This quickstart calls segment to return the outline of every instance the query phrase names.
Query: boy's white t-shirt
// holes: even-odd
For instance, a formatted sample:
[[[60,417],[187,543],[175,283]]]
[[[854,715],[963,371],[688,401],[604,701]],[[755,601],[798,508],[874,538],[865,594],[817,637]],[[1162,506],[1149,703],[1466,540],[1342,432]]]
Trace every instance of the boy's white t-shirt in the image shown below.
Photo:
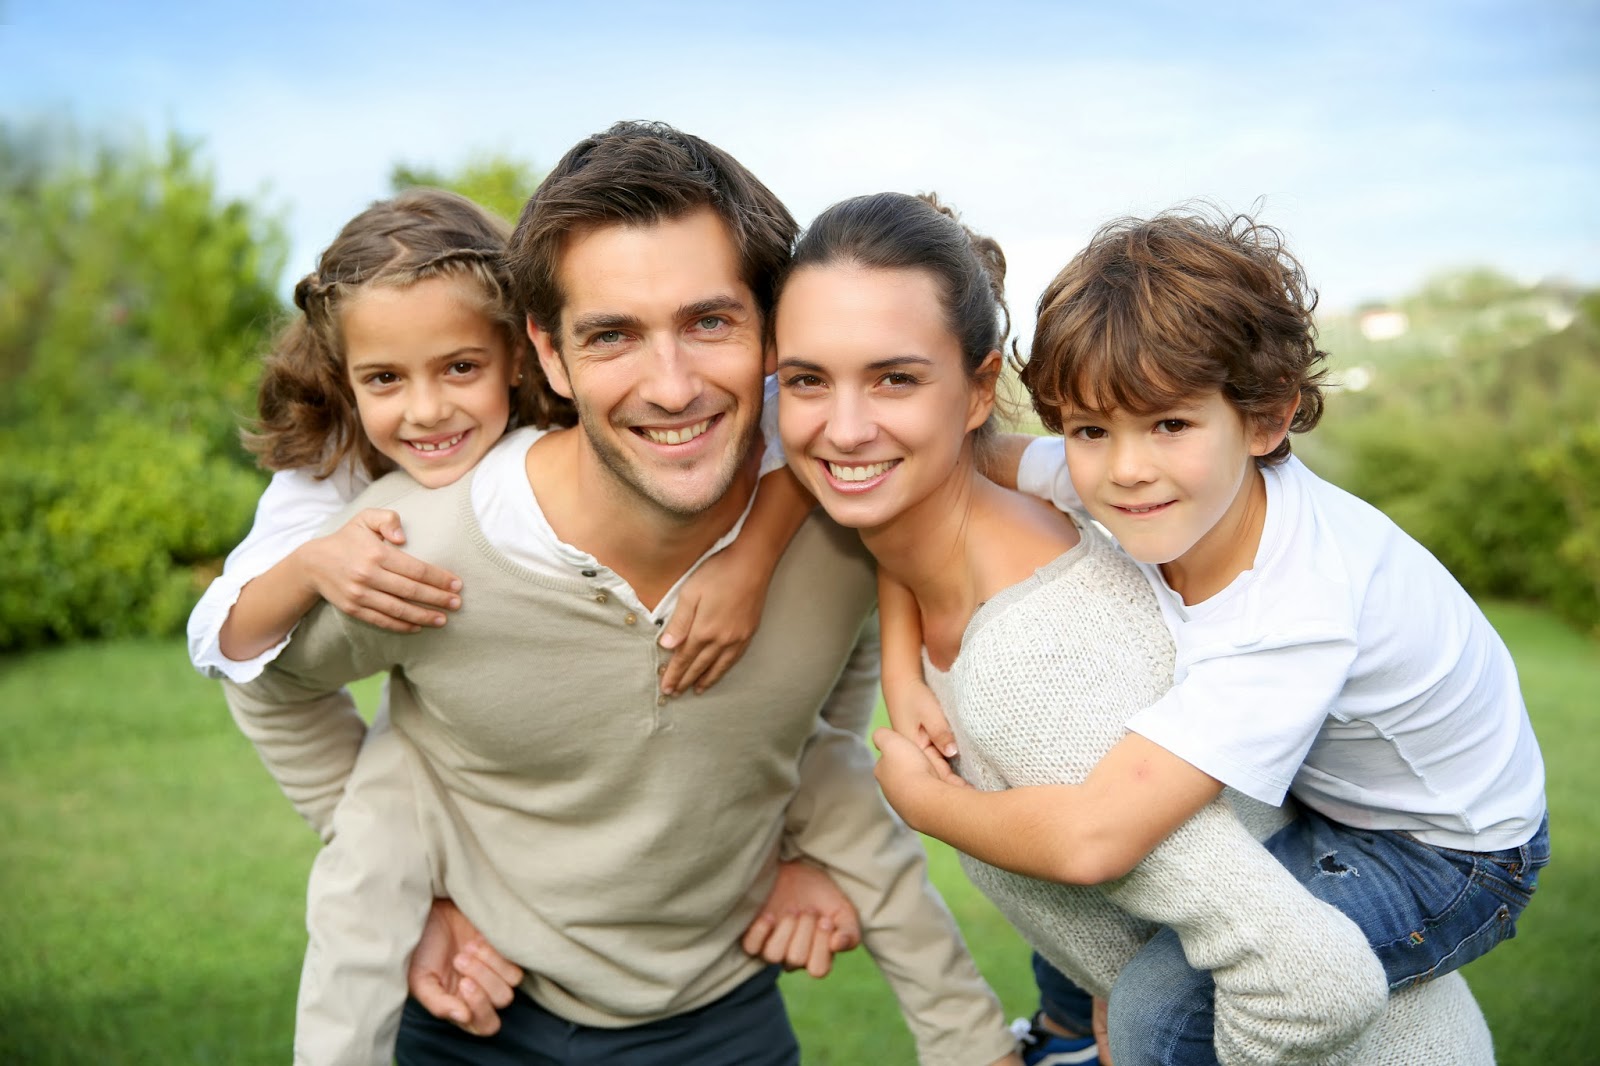
[[[1286,792],[1337,822],[1357,828],[1407,831],[1431,844],[1481,852],[1516,846],[1532,837],[1545,811],[1543,764],[1508,649],[1472,600],[1436,558],[1374,507],[1320,479],[1294,457],[1264,469],[1268,510],[1254,565],[1215,596],[1187,607],[1154,565],[1141,564],[1174,635],[1177,652],[1173,687],[1161,700],[1132,718],[1127,726],[1222,782],[1264,802],[1280,804]],[[1042,438],[1029,446],[1019,470],[1019,488],[1067,507],[1082,508],[1068,476],[1060,438]]]
[[[252,529],[226,559],[223,571],[208,587],[191,614],[187,625],[188,645],[192,663],[203,676],[244,684],[255,679],[286,647],[289,637],[250,660],[230,660],[220,650],[220,631],[245,585],[283,560],[298,547],[320,534],[325,524],[364,491],[371,479],[352,461],[339,465],[327,479],[318,479],[307,469],[276,471],[258,503]],[[787,464],[777,430],[777,378],[769,375],[765,380],[760,425],[765,440],[759,473],[763,476]]]

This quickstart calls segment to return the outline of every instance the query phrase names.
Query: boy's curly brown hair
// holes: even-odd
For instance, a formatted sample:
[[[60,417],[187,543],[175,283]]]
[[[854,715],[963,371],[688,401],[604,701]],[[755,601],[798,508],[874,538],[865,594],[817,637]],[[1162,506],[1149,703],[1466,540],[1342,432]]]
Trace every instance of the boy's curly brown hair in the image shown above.
[[[1299,397],[1288,430],[1301,433],[1314,427],[1322,414],[1326,353],[1317,347],[1313,312],[1317,300],[1298,261],[1286,250],[1281,232],[1244,214],[1230,216],[1214,209],[1183,209],[1146,219],[1126,218],[1107,223],[1053,280],[1041,297],[1030,359],[1017,367],[1039,417],[1052,432],[1061,432],[1063,406],[1092,413],[1120,409],[1148,415],[1217,388],[1247,423],[1273,430],[1282,428],[1283,411]],[[1271,464],[1289,457],[1288,434],[1261,462]]]

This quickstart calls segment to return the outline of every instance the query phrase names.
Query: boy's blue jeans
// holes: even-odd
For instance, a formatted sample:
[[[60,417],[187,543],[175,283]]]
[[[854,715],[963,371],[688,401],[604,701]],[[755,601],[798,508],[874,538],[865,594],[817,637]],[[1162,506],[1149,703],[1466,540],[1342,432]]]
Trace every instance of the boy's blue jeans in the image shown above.
[[[1535,889],[1540,869],[1549,861],[1548,816],[1526,845],[1495,852],[1473,853],[1426,845],[1403,832],[1357,830],[1307,810],[1264,844],[1314,895],[1348,915],[1364,932],[1387,973],[1392,991],[1459,968],[1515,934],[1515,923]],[[1213,1042],[1213,985],[1209,974],[1189,967],[1174,931],[1164,928],[1122,969],[1110,1000],[1109,1029],[1116,1066],[1216,1064]]]

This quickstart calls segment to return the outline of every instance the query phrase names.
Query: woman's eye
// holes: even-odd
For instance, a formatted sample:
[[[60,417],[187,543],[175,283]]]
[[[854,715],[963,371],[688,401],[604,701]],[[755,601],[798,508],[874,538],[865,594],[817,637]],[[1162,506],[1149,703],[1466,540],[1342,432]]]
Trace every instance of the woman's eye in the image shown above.
[[[895,387],[903,387],[917,384],[917,380],[914,375],[904,372],[891,372],[884,375],[882,380],[884,384]]]
[[[799,389],[817,387],[821,385],[821,379],[814,374],[804,373],[796,373],[783,380],[783,384],[788,388]]]

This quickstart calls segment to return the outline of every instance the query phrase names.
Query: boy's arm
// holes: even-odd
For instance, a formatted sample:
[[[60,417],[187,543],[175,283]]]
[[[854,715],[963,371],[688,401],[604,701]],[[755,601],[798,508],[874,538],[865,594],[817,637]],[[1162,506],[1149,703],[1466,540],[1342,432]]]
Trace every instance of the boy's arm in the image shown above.
[[[1013,491],[1018,489],[1019,472],[1025,453],[1030,445],[1041,438],[1027,434],[1008,433],[997,435],[982,448],[979,463],[980,472],[989,480]]]
[[[1040,785],[989,792],[955,786],[940,779],[913,743],[889,730],[879,729],[873,737],[883,754],[875,770],[886,797],[910,826],[996,867],[1036,878],[1070,884],[1099,884],[1125,875],[1162,840],[1222,791],[1222,783],[1140,735],[1128,734],[1103,757],[1081,785]]]
[[[953,781],[960,781],[950,768],[948,761],[957,755],[956,743],[943,709],[935,695],[925,682],[922,669],[922,637],[918,606],[910,591],[880,569],[878,576],[878,595],[882,634],[882,688],[891,725],[900,734],[917,743],[936,770]]]
[[[786,466],[763,476],[750,512],[738,536],[726,547],[703,563],[685,583],[674,611],[660,639],[661,646],[675,651],[660,682],[663,693],[672,694],[693,687],[698,693],[715,684],[742,655],[759,624],[771,576],[788,544],[816,504]]]

